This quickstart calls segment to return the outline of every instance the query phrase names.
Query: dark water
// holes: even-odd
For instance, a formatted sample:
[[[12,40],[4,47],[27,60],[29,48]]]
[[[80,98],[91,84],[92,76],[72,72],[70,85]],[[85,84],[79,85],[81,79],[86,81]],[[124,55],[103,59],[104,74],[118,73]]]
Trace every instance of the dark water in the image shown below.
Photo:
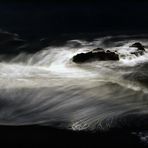
[[[107,139],[113,144],[122,144],[122,139],[125,145],[136,144],[143,146],[147,145],[148,103],[148,79],[147,74],[148,60],[147,45],[148,36],[145,34],[117,34],[110,35],[90,34],[73,34],[61,35],[61,38],[52,40],[48,38],[42,38],[39,40],[29,41],[22,39],[17,35],[12,33],[1,31],[0,38],[0,49],[1,54],[0,63],[0,124],[10,126],[22,126],[27,129],[25,126],[31,126],[35,125],[44,126],[52,131],[50,137],[54,132],[48,127],[60,128],[59,135],[65,134],[65,136],[73,135],[73,137],[81,137],[94,139],[91,136],[99,137],[105,141]],[[83,64],[76,64],[71,61],[72,57],[78,53],[86,52],[97,47],[101,47],[107,50],[116,51],[120,54],[120,60],[115,62],[108,61],[102,62],[95,62]],[[137,41],[142,43],[145,47],[146,51],[144,55],[136,57],[135,55],[130,54],[130,51],[135,49],[129,49],[130,45]],[[54,133],[58,133],[56,129]]]

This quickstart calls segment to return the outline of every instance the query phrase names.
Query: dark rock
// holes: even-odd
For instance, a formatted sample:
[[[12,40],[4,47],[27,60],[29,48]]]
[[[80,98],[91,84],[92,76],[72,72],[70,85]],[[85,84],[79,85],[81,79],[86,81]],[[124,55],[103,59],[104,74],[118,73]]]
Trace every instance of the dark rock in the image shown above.
[[[107,50],[106,53],[111,53],[111,51],[109,50]]]
[[[137,42],[133,44],[129,47],[136,47],[138,50],[145,51],[144,47],[141,43]]]
[[[133,44],[129,47],[134,47],[138,49],[136,51],[131,53],[131,54],[135,54],[136,56],[141,55],[143,55],[145,51],[144,47],[141,43],[137,42]]]
[[[81,53],[74,56],[72,60],[73,60],[73,62],[77,63],[81,63],[93,61],[105,61],[112,60],[114,61],[119,60],[119,55],[113,52],[109,51],[105,52],[105,50],[101,48],[96,48],[98,49],[95,49],[89,52],[85,53]]]

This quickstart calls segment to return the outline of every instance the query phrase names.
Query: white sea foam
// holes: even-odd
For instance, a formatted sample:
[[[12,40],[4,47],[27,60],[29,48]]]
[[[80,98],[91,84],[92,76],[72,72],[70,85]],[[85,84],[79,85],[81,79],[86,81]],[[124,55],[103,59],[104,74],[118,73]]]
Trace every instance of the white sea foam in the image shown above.
[[[0,100],[5,104],[0,113],[0,124],[14,125],[31,124],[43,124],[50,125],[55,122],[69,122],[65,125],[65,128],[70,128],[74,130],[81,130],[90,129],[92,130],[96,128],[105,129],[112,127],[116,124],[116,119],[123,114],[137,113],[137,109],[141,113],[148,114],[147,97],[147,87],[135,80],[125,79],[124,75],[129,72],[130,74],[130,68],[147,62],[148,57],[147,53],[138,57],[130,54],[129,50],[135,50],[134,48],[129,49],[129,45],[136,41],[120,41],[120,43],[124,43],[124,45],[118,47],[103,45],[105,41],[113,38],[111,37],[106,37],[99,39],[97,39],[91,42],[78,40],[69,41],[64,47],[48,47],[34,54],[30,54],[22,53],[17,56],[8,62],[0,62]],[[99,46],[104,47],[108,50],[117,51],[121,55],[119,61],[96,61],[91,63],[79,64],[72,62],[72,57],[77,54],[83,52],[87,52],[94,48],[99,47]],[[77,42],[82,45],[78,48],[69,45],[76,41]],[[127,72],[126,66],[129,68]],[[146,44],[146,41],[141,43]]]

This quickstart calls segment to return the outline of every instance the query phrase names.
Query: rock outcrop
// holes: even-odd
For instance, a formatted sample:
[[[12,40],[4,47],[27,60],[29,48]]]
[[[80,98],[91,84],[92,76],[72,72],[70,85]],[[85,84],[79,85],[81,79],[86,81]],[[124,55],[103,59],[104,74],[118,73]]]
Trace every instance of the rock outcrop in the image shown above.
[[[115,61],[119,60],[119,55],[114,52],[108,51],[110,50],[106,51],[104,49],[100,48],[95,48],[97,49],[93,49],[92,51],[85,53],[81,53],[74,56],[72,60],[73,60],[73,62],[77,63],[81,63],[95,61],[106,61],[111,60]]]
[[[129,47],[134,47],[138,49],[134,52],[131,52],[131,54],[135,54],[136,56],[141,55],[142,55],[146,52],[145,51],[144,47],[141,43],[137,42],[133,44]]]
[[[138,50],[145,51],[144,47],[141,43],[137,42],[133,44],[129,47],[136,47]]]
[[[119,60],[119,56],[125,56],[127,55],[122,55],[116,51],[112,52],[114,51],[106,50],[106,51],[102,48],[98,48],[94,49],[91,51],[84,53],[80,53],[74,56],[72,60],[74,61],[72,62],[78,63],[82,63],[96,61],[117,61]],[[129,47],[129,48],[132,47],[136,48],[135,51],[130,52],[130,54],[133,54],[137,56],[141,56],[142,55],[146,52],[143,45],[141,43],[137,42],[135,43],[130,46]]]

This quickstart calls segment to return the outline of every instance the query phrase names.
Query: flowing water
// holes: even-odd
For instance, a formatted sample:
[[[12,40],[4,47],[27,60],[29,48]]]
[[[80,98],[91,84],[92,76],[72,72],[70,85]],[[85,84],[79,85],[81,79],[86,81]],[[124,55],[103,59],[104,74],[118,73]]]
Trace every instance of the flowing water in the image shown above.
[[[92,130],[90,131],[99,130],[109,130],[113,128],[120,128],[141,130],[146,129],[148,121],[148,51],[147,47],[148,43],[148,38],[130,38],[127,36],[116,36],[116,40],[111,36],[105,36],[107,37],[97,38],[92,41],[80,40],[69,40],[64,45],[58,46],[49,46],[35,53],[29,53],[23,52],[9,59],[9,55],[1,55],[0,70],[0,125],[32,125],[36,124],[41,125],[52,126],[60,128],[75,130]],[[83,52],[87,52],[98,47],[100,47],[106,50],[115,51],[120,54],[120,61],[98,61],[82,64],[77,64],[72,61],[72,57],[77,54]],[[128,47],[136,42],[141,42],[145,47],[146,51],[144,55],[138,57],[130,53],[135,48],[130,48]]]

